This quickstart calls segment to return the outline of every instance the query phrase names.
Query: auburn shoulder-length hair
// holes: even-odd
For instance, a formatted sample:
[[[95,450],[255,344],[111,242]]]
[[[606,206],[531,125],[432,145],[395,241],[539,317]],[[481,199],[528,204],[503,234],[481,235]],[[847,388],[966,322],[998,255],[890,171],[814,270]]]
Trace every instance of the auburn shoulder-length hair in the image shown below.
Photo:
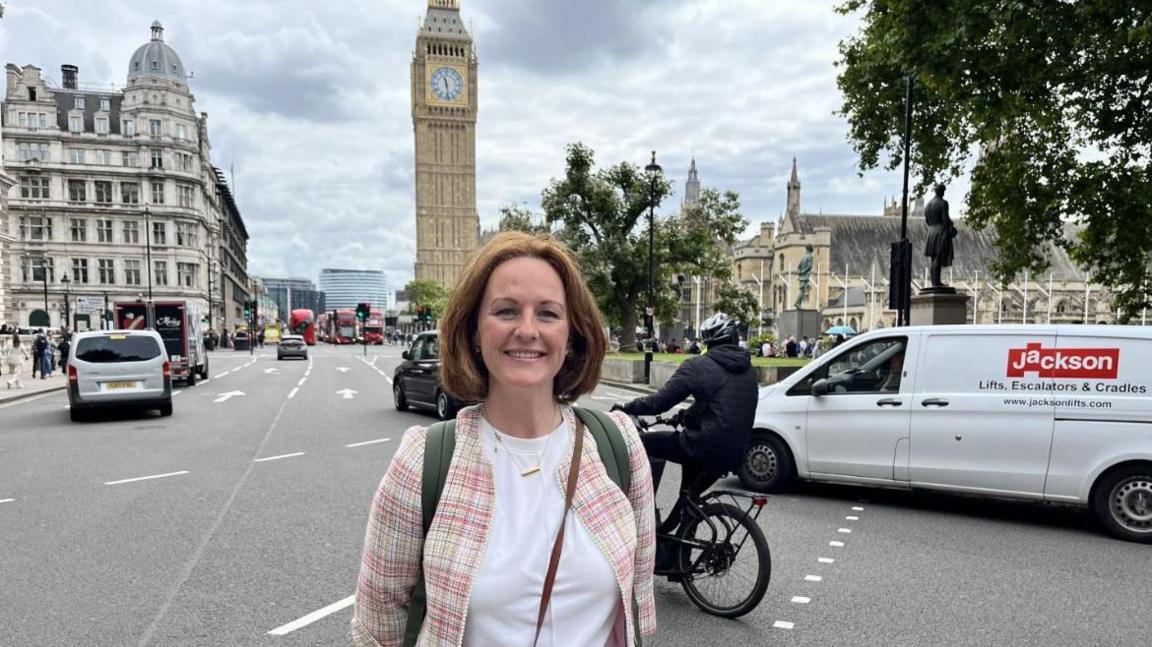
[[[608,344],[602,315],[584,281],[579,266],[565,246],[551,236],[509,231],[498,234],[474,253],[459,278],[439,323],[440,359],[440,380],[443,388],[457,398],[472,401],[484,400],[488,393],[488,373],[480,353],[474,347],[480,309],[489,278],[498,266],[514,258],[529,257],[544,260],[557,272],[565,289],[566,307],[570,328],[570,352],[554,380],[554,394],[558,401],[568,403],[593,390],[600,379],[602,363]]]

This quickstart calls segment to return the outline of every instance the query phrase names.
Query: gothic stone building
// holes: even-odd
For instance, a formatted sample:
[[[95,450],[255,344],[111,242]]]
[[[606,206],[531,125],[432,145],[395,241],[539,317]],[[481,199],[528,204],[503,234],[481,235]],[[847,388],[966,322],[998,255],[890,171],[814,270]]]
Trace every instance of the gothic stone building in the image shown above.
[[[477,59],[472,39],[462,21],[457,0],[428,0],[427,14],[418,33],[411,68],[411,97],[415,144],[415,195],[417,252],[414,277],[418,280],[433,280],[448,288],[452,287],[469,256],[478,246],[480,231],[476,202],[475,173],[475,144],[478,101]]]
[[[809,243],[815,247],[811,289],[802,307],[821,311],[823,326],[848,325],[860,332],[895,325],[896,312],[887,308],[890,243],[900,239],[900,208],[896,201],[885,201],[882,215],[837,215],[802,212],[800,196],[801,186],[795,163],[787,187],[786,211],[775,227],[763,222],[759,235],[738,246],[733,259],[737,280],[754,295],[762,294],[762,310],[777,320],[782,311],[793,308],[798,290],[797,267]],[[1072,322],[1109,323],[1114,319],[1109,292],[1104,287],[1087,282],[1085,271],[1077,266],[1063,249],[1050,244],[1044,252],[1051,261],[1050,272],[1040,276],[1022,276],[1002,290],[992,278],[989,267],[996,254],[993,230],[976,231],[954,216],[958,231],[954,266],[945,270],[944,282],[971,296],[967,320],[975,323]],[[918,198],[909,213],[908,230],[913,249],[913,291],[926,285],[929,260],[923,254],[927,230],[923,216],[923,200]],[[1066,236],[1075,235],[1072,226],[1066,227]]]
[[[4,159],[17,185],[12,189],[7,226],[1,233],[0,277],[7,295],[7,318],[24,326],[98,328],[105,302],[146,298],[150,284],[154,298],[186,299],[201,303],[218,328],[239,317],[239,308],[246,296],[246,246],[248,237],[233,198],[218,170],[211,166],[205,114],[197,115],[183,66],[175,51],[163,42],[163,27],[156,21],[150,41],[139,47],[128,62],[127,83],[122,89],[81,84],[77,67],[64,64],[60,86],[45,78],[37,66],[6,65],[7,89],[2,107]],[[65,297],[71,321],[64,321]]]

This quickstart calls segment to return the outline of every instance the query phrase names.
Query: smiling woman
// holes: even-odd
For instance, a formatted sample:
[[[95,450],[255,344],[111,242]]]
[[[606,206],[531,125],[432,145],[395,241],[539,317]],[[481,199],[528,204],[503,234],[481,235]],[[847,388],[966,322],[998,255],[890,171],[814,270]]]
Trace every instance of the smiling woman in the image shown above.
[[[410,428],[381,483],[371,509],[351,630],[360,645],[456,644],[471,647],[496,644],[633,646],[656,627],[651,585],[656,545],[651,474],[640,437],[628,417],[616,412],[611,418],[626,449],[629,485],[618,487],[604,465],[593,437],[570,404],[596,386],[607,344],[602,318],[569,251],[551,237],[505,231],[477,251],[462,274],[440,321],[440,377],[443,388],[459,399],[481,403],[459,411],[439,504],[428,526],[423,515],[426,430]],[[425,605],[412,597],[424,591]]]

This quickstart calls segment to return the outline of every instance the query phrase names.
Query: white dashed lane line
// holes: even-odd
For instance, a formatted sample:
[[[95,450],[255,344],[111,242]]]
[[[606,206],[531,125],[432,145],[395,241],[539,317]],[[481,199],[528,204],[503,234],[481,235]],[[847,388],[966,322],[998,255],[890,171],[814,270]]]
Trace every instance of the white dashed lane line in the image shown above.
[[[189,474],[190,472],[186,470],[176,472],[154,475],[124,479],[115,481],[105,482],[104,485],[116,485],[129,483],[163,478],[181,475]]]
[[[271,635],[283,636],[343,609],[353,604],[356,596],[352,595],[286,624],[266,632]]]
[[[305,455],[305,452],[297,452],[258,459],[256,459],[252,462],[264,462],[277,460],[287,458],[301,456]]]
[[[355,443],[345,445],[346,448],[353,448],[373,444],[390,441],[392,438],[382,438],[378,439]]]
[[[845,534],[849,534],[853,531],[849,528],[840,528],[836,531],[839,533]]]
[[[297,386],[297,387],[302,386],[307,378],[302,378],[298,381]]]
[[[0,504],[13,502],[16,500],[13,498],[9,498],[5,499],[0,499]]]
[[[228,370],[224,372],[214,376],[214,379],[220,379],[224,377],[228,374]]]
[[[842,548],[845,546],[844,542],[838,541],[830,541],[828,546]]]
[[[790,599],[792,603],[801,604],[808,604],[811,602],[811,598],[803,596],[794,596]]]
[[[823,578],[822,576],[809,574],[805,576],[804,580],[811,582],[821,582]]]
[[[288,399],[292,399],[297,393],[300,387],[298,385],[297,387],[293,388],[291,392],[287,395]]]
[[[820,563],[826,564],[830,564],[834,563],[835,560],[833,558],[821,557],[816,560]]]
[[[773,625],[774,628],[785,629],[790,630],[794,628],[794,623],[785,621],[776,621]]]

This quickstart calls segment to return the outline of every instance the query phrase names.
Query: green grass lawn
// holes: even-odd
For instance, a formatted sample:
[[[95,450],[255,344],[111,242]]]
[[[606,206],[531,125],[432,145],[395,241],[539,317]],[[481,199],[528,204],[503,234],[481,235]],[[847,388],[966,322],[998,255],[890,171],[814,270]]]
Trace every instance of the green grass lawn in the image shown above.
[[[809,359],[793,358],[774,358],[752,357],[753,366],[763,367],[782,366],[802,366],[808,363]],[[690,354],[655,353],[652,360],[679,364],[694,356]],[[608,353],[607,358],[611,359],[634,360],[644,360],[644,353]]]

